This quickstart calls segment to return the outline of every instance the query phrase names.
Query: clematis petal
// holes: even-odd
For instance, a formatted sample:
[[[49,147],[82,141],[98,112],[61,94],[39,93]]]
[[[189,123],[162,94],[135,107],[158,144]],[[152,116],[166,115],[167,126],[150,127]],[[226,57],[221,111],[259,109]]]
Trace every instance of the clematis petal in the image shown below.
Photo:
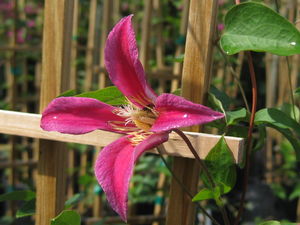
[[[81,134],[90,132],[97,129],[122,133],[122,131],[114,129],[115,128],[111,126],[111,122],[118,123],[119,126],[125,126],[124,118],[118,116],[111,112],[116,108],[110,105],[101,102],[95,99],[82,97],[60,97],[55,99],[49,104],[45,110],[42,115],[41,124],[41,128],[48,131],[57,131],[62,133],[75,134]],[[126,126],[130,126],[129,124]]]
[[[157,99],[155,103],[155,109],[159,115],[152,127],[150,131],[158,132],[170,130],[176,128],[184,127],[201,124],[207,123],[224,117],[225,116],[221,113],[213,110],[205,106],[191,102],[181,97],[171,94],[161,94]]]
[[[141,108],[148,105],[153,103],[157,96],[148,84],[145,78],[145,74],[141,63],[138,58],[138,49],[137,49],[134,31],[132,27],[131,21],[132,15],[124,17],[113,29],[110,33],[106,42],[105,53],[105,63],[110,79],[129,100],[136,105]]]
[[[129,182],[132,175],[133,171],[134,164],[139,157],[143,152],[156,146],[168,140],[168,133],[164,132],[165,133],[160,133],[152,134],[139,144],[135,146],[129,141],[132,135],[123,137],[119,139],[107,146],[100,152],[95,164],[95,174],[98,181],[102,188],[106,194],[107,199],[113,209],[121,216],[122,220],[127,221],[127,208],[128,194]]]

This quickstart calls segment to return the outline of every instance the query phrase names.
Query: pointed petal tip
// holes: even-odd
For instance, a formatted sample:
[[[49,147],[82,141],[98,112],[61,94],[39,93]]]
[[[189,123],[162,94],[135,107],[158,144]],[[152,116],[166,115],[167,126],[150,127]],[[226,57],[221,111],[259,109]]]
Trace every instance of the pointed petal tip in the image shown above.
[[[138,57],[138,50],[136,42],[135,34],[131,20],[134,14],[132,14],[121,19],[114,27],[109,34],[105,45],[104,56],[105,66],[109,75],[110,80],[114,83],[123,94],[133,103],[142,109],[145,106],[153,103],[157,96],[146,81],[145,74],[143,67]]]
[[[99,154],[96,161],[95,166],[95,174],[97,179],[99,183],[106,195],[107,200],[112,209],[121,217],[123,221],[127,221],[127,210],[128,192],[129,182],[132,175],[134,163],[134,148],[128,139],[128,136],[125,136],[106,146]]]
[[[172,94],[161,94],[157,99],[155,103],[155,109],[158,111],[159,115],[152,127],[150,131],[157,132],[171,130],[175,128],[186,127],[208,123],[213,121],[224,117],[224,114],[213,110],[206,106],[194,103],[183,98]]]
[[[130,136],[126,136],[122,137],[104,148],[99,154],[96,161],[95,166],[95,174],[98,181],[100,185],[106,194],[107,200],[114,211],[119,214],[119,215],[124,222],[127,222],[127,214],[128,208],[127,204],[128,200],[128,192],[129,184],[132,174],[134,165],[143,152],[156,146],[168,140],[168,132],[164,132],[151,135],[139,144],[136,146],[132,145],[129,139]]]

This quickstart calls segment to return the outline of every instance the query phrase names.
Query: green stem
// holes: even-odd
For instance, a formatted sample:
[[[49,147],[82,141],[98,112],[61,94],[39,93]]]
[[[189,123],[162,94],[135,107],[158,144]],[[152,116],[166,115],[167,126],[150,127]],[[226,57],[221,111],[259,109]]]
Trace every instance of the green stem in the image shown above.
[[[175,174],[172,170],[170,166],[168,164],[163,156],[162,152],[165,152],[163,145],[161,145],[157,147],[157,150],[163,162],[167,168],[170,172],[172,176],[181,187],[188,196],[192,199],[193,199],[193,195],[191,193],[187,188]],[[216,225],[220,225],[220,223],[213,218],[205,209],[203,206],[201,206],[199,202],[195,202],[203,213]]]

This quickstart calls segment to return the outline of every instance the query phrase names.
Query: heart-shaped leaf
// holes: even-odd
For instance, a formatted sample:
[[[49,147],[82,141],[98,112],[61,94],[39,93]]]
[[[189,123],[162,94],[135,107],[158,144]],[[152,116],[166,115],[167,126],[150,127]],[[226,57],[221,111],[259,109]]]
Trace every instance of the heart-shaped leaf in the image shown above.
[[[225,31],[221,38],[220,44],[225,52],[230,55],[246,50],[250,50],[260,52],[269,52],[274,54],[287,56],[300,53],[300,32],[295,27],[295,26],[286,19],[271,9],[260,3],[251,2],[247,2],[235,6],[228,12],[225,18]]]
[[[223,136],[218,142],[212,149],[206,157],[204,162],[210,174],[213,179],[216,186],[213,188],[207,177],[205,173],[201,173],[201,177],[206,188],[202,189],[193,199],[193,201],[199,201],[207,199],[218,199],[222,194],[226,194],[232,189],[235,184],[236,180],[236,169],[233,156]]]
[[[300,159],[300,143],[299,139],[300,133],[300,127],[299,123],[283,112],[278,109],[274,108],[266,108],[268,109],[263,109],[257,112],[255,116],[255,124],[257,125],[261,125],[271,127],[282,133],[286,138],[292,145],[295,151],[298,162]]]

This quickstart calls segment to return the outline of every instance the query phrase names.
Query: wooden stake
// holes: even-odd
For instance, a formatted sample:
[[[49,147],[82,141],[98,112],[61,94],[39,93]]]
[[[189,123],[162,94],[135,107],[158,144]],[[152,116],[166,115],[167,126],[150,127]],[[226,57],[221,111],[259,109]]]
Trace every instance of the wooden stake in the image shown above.
[[[97,4],[97,0],[91,0],[90,3],[89,19],[88,38],[87,48],[86,52],[85,71],[85,77],[84,90],[87,91],[91,90],[92,86],[93,77],[94,71],[93,64],[94,66],[94,62],[95,42],[95,30],[96,22]]]
[[[108,34],[110,30],[112,19],[111,20],[112,7],[111,5],[112,1],[108,0],[104,0],[103,3],[103,9],[102,14],[103,12],[103,19],[102,17],[103,23],[101,29],[101,34],[100,53],[100,61],[99,65],[102,69],[104,66],[104,52],[105,44]],[[99,75],[99,89],[101,89],[105,87],[106,85],[106,74],[102,72]]]
[[[151,21],[152,8],[153,0],[147,0],[145,1],[144,10],[144,14],[142,22],[142,32],[140,52],[140,60],[145,70],[146,72],[148,68],[147,64],[148,65],[149,44],[151,28],[150,29],[151,23],[150,25]]]
[[[179,34],[182,35],[186,36],[188,21],[189,10],[190,0],[184,0],[184,3],[180,27],[180,31]],[[181,76],[182,68],[182,63],[180,62],[175,62],[173,68],[173,72],[174,76],[180,77]],[[171,92],[172,92],[178,89],[180,84],[179,83],[179,79],[172,79],[171,86]],[[176,57],[180,56],[184,52],[184,48],[182,45],[178,45],[176,49],[175,56]]]
[[[190,5],[187,40],[186,43],[184,67],[183,66],[182,89],[182,95],[186,98],[198,103],[203,103],[209,85],[212,59],[212,38],[215,25],[217,6],[217,0],[204,0],[200,1],[196,0],[191,0]],[[172,225],[176,224],[185,225],[189,225],[194,224],[194,205],[177,182],[173,179],[172,181],[167,219],[166,225]],[[179,158],[174,159],[173,171],[180,180],[189,188],[191,192],[196,194],[196,190],[199,176],[199,168],[194,160]],[[192,127],[190,131],[198,131],[200,127]]]
[[[41,111],[46,107],[48,103],[63,91],[68,89],[70,69],[71,41],[74,0],[45,0],[45,13],[44,22],[43,45],[43,62],[42,69],[43,73],[41,87],[41,94],[40,107]],[[67,163],[67,152],[64,144],[52,141],[41,140],[40,145],[38,169],[37,196],[37,207],[36,224],[41,225],[45,225],[50,223],[50,219],[56,216],[62,210],[64,206],[66,190],[65,186]]]
[[[73,24],[72,39],[71,58],[71,64],[72,64],[70,72],[70,89],[76,89],[77,87],[77,68],[76,61],[77,57],[78,31],[78,26],[80,13],[79,6],[79,0],[74,0],[74,9]]]

